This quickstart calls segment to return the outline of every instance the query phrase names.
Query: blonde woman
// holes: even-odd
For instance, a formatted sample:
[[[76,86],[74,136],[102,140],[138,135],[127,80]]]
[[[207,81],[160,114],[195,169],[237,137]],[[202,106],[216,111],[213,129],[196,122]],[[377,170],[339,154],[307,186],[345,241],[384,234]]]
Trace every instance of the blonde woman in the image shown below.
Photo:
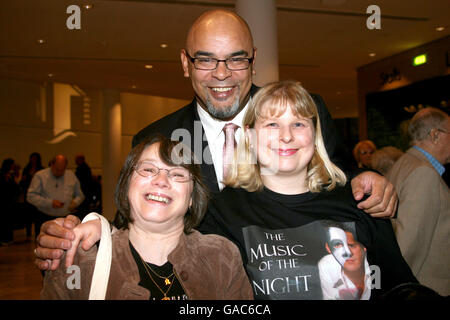
[[[285,81],[270,84],[264,87],[253,97],[252,102],[244,118],[244,132],[241,138],[225,184],[229,186],[211,200],[207,215],[200,227],[201,231],[222,234],[236,243],[240,249],[253,288],[255,299],[365,299],[374,298],[398,284],[417,281],[401,255],[389,220],[374,219],[357,208],[345,175],[339,168],[330,161],[324,146],[317,109],[310,95],[297,82]],[[335,226],[333,230],[348,230],[356,237],[349,239],[345,232],[328,232],[330,223]],[[364,252],[364,264],[356,258],[356,252]],[[357,244],[362,250],[355,250]],[[364,274],[361,278],[361,266]]]

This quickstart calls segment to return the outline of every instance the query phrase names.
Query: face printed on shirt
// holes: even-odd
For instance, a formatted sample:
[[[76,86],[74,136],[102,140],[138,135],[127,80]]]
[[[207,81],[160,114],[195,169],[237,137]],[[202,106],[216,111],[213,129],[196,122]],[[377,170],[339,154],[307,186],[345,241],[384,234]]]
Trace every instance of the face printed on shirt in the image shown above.
[[[348,246],[347,241],[346,233],[342,229],[335,227],[329,227],[328,230],[328,242],[326,245],[327,249],[335,258],[341,266],[345,266],[344,265],[347,259],[351,256],[351,252]]]
[[[344,270],[350,272],[361,271],[364,275],[364,262],[366,258],[366,248],[360,243],[355,240],[353,234],[350,232],[346,231],[347,243],[349,249],[352,255],[345,261]]]

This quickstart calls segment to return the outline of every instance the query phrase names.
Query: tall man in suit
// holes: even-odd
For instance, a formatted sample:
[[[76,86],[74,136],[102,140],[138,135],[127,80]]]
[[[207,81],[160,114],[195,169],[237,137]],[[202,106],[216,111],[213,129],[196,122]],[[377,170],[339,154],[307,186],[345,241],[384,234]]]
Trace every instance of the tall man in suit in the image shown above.
[[[256,50],[249,27],[243,19],[233,12],[225,10],[212,10],[204,13],[195,21],[188,33],[185,48],[181,50],[181,60],[185,78],[190,78],[195,92],[195,98],[190,104],[144,128],[133,139],[133,146],[152,134],[158,132],[174,139],[181,139],[191,147],[201,161],[202,173],[211,192],[218,192],[224,187],[221,183],[223,176],[223,164],[222,152],[225,139],[223,129],[226,124],[233,123],[238,127],[235,133],[238,138],[244,114],[253,93],[259,89],[252,84],[252,76],[255,72]],[[383,177],[371,172],[365,172],[352,179],[353,192],[356,200],[361,200],[365,193],[371,193],[370,197],[359,204],[360,208],[375,216],[392,216],[396,209],[397,197],[393,186]],[[41,270],[49,269],[49,262],[41,259],[58,259],[62,254],[62,250],[71,247],[70,240],[74,238],[71,228],[79,222],[75,217],[64,220],[53,221],[43,226],[41,234],[38,238],[37,258],[36,263]],[[327,150],[333,160],[338,163],[336,154],[345,149],[338,145],[335,129],[330,116],[321,98],[316,95],[312,95],[319,109]],[[55,270],[60,260],[55,260],[50,268]]]

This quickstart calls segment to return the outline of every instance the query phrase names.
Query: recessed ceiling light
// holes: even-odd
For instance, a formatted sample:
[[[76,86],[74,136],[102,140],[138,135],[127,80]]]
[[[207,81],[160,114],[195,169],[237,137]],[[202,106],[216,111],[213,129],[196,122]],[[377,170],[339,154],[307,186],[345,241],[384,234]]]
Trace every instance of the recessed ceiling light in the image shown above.
[[[146,67],[144,68],[148,69],[152,69],[154,67],[152,65],[148,64],[144,66]]]
[[[376,53],[370,53],[369,56],[371,57],[375,57],[376,55]]]
[[[53,74],[52,73],[48,73],[48,77],[53,77]]]
[[[131,87],[132,89],[136,89],[136,85],[132,85]]]
[[[440,27],[436,27],[435,30],[439,32],[444,30],[446,28],[442,26],[438,26]]]
[[[83,6],[86,10],[88,10],[92,8],[92,5],[91,4],[87,4]]]
[[[38,39],[37,42],[38,44],[42,44],[46,43],[45,39]]]
[[[161,46],[159,47],[163,48],[167,48],[169,46],[167,44],[163,43],[159,45]]]

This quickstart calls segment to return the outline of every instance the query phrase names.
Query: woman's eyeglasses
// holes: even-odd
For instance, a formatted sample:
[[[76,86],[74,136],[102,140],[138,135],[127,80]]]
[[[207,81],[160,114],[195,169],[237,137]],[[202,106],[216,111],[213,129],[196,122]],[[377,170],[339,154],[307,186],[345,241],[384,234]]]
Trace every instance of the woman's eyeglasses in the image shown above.
[[[374,153],[374,151],[372,150],[361,150],[358,152],[362,155],[370,154],[370,155]]]
[[[154,177],[158,175],[162,170],[166,171],[167,177],[171,180],[175,182],[186,182],[192,179],[190,172],[186,169],[181,167],[177,167],[170,169],[166,169],[160,168],[151,163],[147,162],[139,162],[134,168],[137,173],[143,177]]]

